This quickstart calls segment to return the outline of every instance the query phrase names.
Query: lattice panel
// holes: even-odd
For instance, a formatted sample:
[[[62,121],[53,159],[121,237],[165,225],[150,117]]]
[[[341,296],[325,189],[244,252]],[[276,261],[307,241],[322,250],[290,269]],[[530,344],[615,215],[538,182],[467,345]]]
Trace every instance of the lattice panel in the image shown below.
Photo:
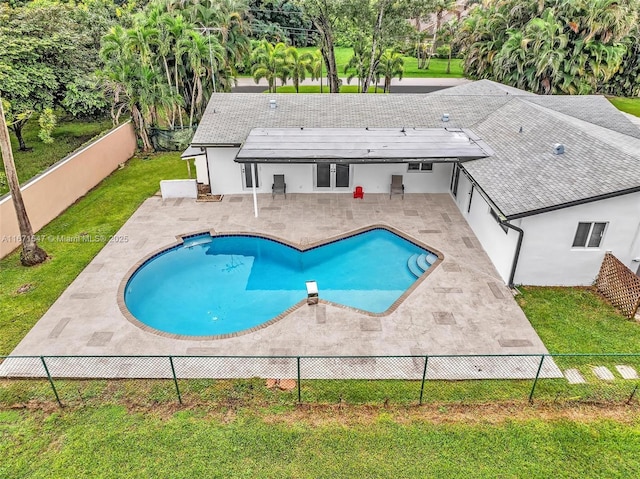
[[[596,282],[596,288],[602,294],[630,320],[634,317],[640,306],[640,278],[621,262],[612,253],[606,253],[599,273]]]

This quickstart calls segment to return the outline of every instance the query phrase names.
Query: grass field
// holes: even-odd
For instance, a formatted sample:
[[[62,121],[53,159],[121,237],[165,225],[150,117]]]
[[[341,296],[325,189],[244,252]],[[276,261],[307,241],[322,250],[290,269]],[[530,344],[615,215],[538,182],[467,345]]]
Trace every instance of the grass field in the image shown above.
[[[110,119],[106,119],[98,121],[61,121],[56,127],[52,134],[54,142],[50,144],[45,144],[38,138],[39,128],[37,119],[31,119],[23,129],[23,137],[27,146],[31,151],[18,151],[19,145],[14,135],[10,134],[16,167],[20,183],[22,184],[78,148],[100,133],[112,128],[112,123]],[[8,192],[8,186],[5,181],[0,181],[0,195]]]
[[[320,85],[301,85],[299,88],[299,93],[320,93]],[[358,88],[357,84],[347,84],[340,87],[340,93],[358,93]],[[277,87],[277,93],[295,93],[295,87],[291,85],[286,85]],[[329,93],[329,87],[323,84],[322,93]],[[369,93],[376,93],[376,89],[374,87],[370,87],[368,90]],[[383,89],[377,89],[377,93],[383,93]],[[355,80],[351,83],[357,83]],[[269,92],[266,89],[265,92]]]
[[[397,411],[361,413],[333,411],[331,418],[320,412],[307,414],[263,412],[257,414],[231,410],[211,412],[198,410],[161,414],[150,412],[129,412],[119,405],[53,413],[14,411],[0,412],[0,476],[7,479],[30,478],[186,478],[395,478],[427,477],[432,478],[631,478],[640,470],[640,424],[632,419],[622,422],[606,419],[584,421],[561,419],[502,419],[497,422],[469,416],[460,421],[449,419],[446,411],[429,419],[406,415]]]
[[[575,288],[521,287],[517,300],[534,328],[550,352],[557,353],[640,353],[640,323],[626,319],[591,289]]]
[[[463,77],[462,67],[462,63],[460,59],[452,59],[451,68],[451,73],[446,74],[447,59],[432,58],[429,69],[428,70],[418,69],[417,59],[414,57],[404,56],[404,72],[403,76],[407,78],[434,78],[438,77],[453,78],[458,78]],[[335,50],[336,61],[338,72],[340,77],[347,77],[344,68],[353,54],[353,49],[346,47],[337,47]],[[313,47],[299,48],[299,52],[314,52],[319,49]]]
[[[52,258],[40,266],[25,268],[20,265],[18,251],[0,261],[0,353],[8,354],[80,272],[103,247],[104,243],[87,243],[43,242],[42,246]],[[186,177],[186,165],[179,158],[179,153],[155,155],[150,161],[136,158],[129,161],[124,169],[117,171],[39,232],[40,236],[76,236],[82,233],[108,236],[115,234],[142,202],[158,190],[159,180]],[[29,285],[26,293],[17,294],[18,287]]]
[[[632,98],[614,97],[610,97],[609,101],[620,110],[633,115],[640,117],[640,98]]]
[[[403,76],[406,78],[463,78],[462,63],[461,59],[452,59],[451,66],[451,73],[446,74],[447,59],[432,58],[429,69],[428,70],[418,69],[417,61],[416,57],[404,56],[404,72]],[[346,47],[335,47],[335,54],[338,73],[339,77],[347,77],[344,68],[353,54],[353,49]],[[313,53],[319,49],[315,47],[298,48],[300,53],[308,52]],[[248,74],[243,76],[249,77],[252,75]]]

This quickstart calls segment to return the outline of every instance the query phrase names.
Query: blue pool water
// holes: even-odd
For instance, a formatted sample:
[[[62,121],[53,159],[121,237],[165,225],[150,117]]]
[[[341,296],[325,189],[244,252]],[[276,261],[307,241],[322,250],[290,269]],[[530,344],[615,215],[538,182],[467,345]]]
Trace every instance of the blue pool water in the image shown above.
[[[306,280],[317,281],[320,298],[374,313],[384,312],[416,281],[417,275],[408,268],[408,260],[419,255],[423,258],[430,253],[386,229],[374,229],[303,252],[278,242],[260,237],[236,235],[211,237],[207,234],[186,239],[184,244],[172,248],[144,263],[128,281],[125,291],[125,304],[135,318],[153,328],[169,333],[198,336],[227,334],[248,329],[270,320],[306,297]]]

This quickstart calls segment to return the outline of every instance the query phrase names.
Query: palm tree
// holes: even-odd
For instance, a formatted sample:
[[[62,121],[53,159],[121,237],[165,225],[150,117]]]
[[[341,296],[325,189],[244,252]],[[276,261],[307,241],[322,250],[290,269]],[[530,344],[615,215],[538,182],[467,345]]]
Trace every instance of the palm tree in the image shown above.
[[[396,77],[402,79],[404,71],[404,60],[402,55],[394,50],[387,50],[382,55],[376,70],[379,74],[379,75],[384,77],[384,92],[389,94],[391,85],[391,80]]]
[[[310,53],[306,53],[300,54],[295,47],[288,47],[285,52],[285,59],[288,70],[295,87],[296,93],[299,93],[299,86],[300,82],[305,80],[306,76],[306,73],[312,73],[311,63],[313,58]]]
[[[444,24],[439,32],[444,42],[445,42],[449,45],[448,59],[446,71],[446,74],[450,74],[451,68],[452,53],[453,53],[455,39],[459,25],[459,21],[452,19]]]
[[[353,78],[358,78],[358,93],[362,92],[362,87],[369,70],[369,64],[368,49],[364,42],[365,41],[358,41],[353,48],[354,53],[347,63],[344,68],[344,73],[347,74],[347,83],[350,83]]]
[[[313,55],[310,63],[311,69],[312,80],[319,79],[320,81],[320,93],[324,92],[323,91],[324,61],[321,51],[317,50]]]
[[[18,222],[22,242],[21,263],[25,266],[32,266],[44,262],[48,257],[47,253],[39,247],[34,236],[33,231],[22,196],[15,166],[7,125],[4,114],[3,101],[0,97],[0,152],[2,155],[4,167],[12,199]]]
[[[270,93],[276,93],[276,79],[280,78],[284,83],[288,75],[288,71],[285,60],[286,56],[286,46],[282,43],[273,45],[264,39],[254,50],[252,56],[252,73],[254,81],[258,83],[261,78],[265,78],[268,83]]]
[[[448,8],[451,8],[451,0],[433,0],[432,7],[432,11],[435,15],[436,19],[436,23],[433,32],[433,36],[430,49],[424,69],[429,69],[430,63],[435,51],[437,42],[437,36],[442,24],[442,19],[444,15]]]

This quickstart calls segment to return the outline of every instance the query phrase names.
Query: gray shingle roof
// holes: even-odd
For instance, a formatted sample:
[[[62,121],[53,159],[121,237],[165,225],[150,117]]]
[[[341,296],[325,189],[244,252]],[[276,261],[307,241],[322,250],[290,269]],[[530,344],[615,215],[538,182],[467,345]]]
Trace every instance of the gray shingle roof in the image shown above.
[[[640,140],[631,139],[638,144],[636,156],[618,149],[558,115],[548,114],[545,110],[520,99],[516,99],[491,114],[483,121],[473,127],[496,152],[492,157],[466,162],[463,166],[488,195],[506,217],[514,216],[628,189],[640,187]],[[552,151],[555,143],[565,144],[566,149],[563,155],[554,155]],[[518,133],[521,125],[524,132]]]
[[[453,127],[470,129],[495,152],[491,157],[464,163],[464,167],[506,216],[516,216],[569,203],[640,187],[640,129],[601,96],[538,96],[486,80],[482,80],[429,94],[375,95],[349,94],[213,94],[192,142],[192,146],[241,145],[253,128],[434,128]],[[551,153],[554,143],[564,143],[567,153],[557,156]],[[450,121],[444,124],[441,119],[443,113],[449,113]],[[269,108],[270,99],[276,99],[278,108]]]
[[[429,128],[455,127],[468,128],[510,100],[508,98],[476,96],[472,98],[436,96],[420,94],[385,95],[341,94],[306,94],[220,93],[213,95],[192,141],[192,146],[242,144],[252,128],[323,128],[360,127],[399,128],[406,127]],[[450,121],[444,124],[441,119],[443,113],[450,113]],[[275,99],[278,107],[274,109],[269,108],[270,99]]]

